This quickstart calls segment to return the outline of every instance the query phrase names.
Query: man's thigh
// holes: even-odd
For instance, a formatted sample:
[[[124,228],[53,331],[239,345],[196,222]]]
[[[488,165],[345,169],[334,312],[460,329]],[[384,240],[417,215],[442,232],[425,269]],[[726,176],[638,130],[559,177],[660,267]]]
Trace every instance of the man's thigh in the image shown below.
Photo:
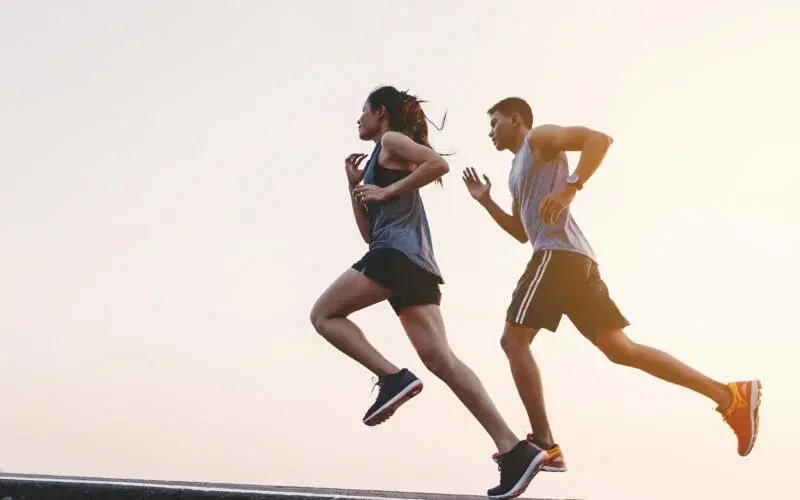
[[[575,289],[567,301],[566,314],[583,336],[594,343],[599,332],[624,329],[630,324],[611,297],[607,286],[601,276],[597,265],[593,264],[584,283]]]
[[[564,309],[564,257],[563,252],[544,250],[535,253],[518,281],[506,313],[506,320],[507,324],[534,330],[545,329],[555,332],[560,322]]]

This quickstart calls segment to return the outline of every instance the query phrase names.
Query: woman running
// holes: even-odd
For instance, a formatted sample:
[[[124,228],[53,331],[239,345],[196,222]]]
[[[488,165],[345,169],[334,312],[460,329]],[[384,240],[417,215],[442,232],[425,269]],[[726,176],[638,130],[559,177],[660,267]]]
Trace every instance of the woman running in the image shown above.
[[[416,97],[391,86],[383,86],[371,92],[364,103],[358,123],[359,139],[375,142],[375,147],[365,168],[358,169],[367,155],[353,153],[345,159],[345,168],[354,216],[361,235],[370,248],[364,256],[330,285],[314,304],[310,318],[317,332],[333,345],[376,375],[380,389],[376,399],[362,419],[366,425],[373,426],[386,421],[402,404],[421,392],[423,383],[414,373],[390,362],[370,344],[360,329],[347,317],[351,314],[385,300],[391,304],[411,342],[426,367],[449,387],[489,434],[499,450],[495,457],[500,472],[500,484],[486,492],[490,498],[513,498],[523,493],[549,455],[525,439],[518,439],[504,421],[475,373],[455,356],[448,344],[440,308],[441,294],[439,286],[444,283],[434,255],[429,226],[419,189],[442,178],[449,170],[449,164],[432,149],[428,137],[427,119]]]

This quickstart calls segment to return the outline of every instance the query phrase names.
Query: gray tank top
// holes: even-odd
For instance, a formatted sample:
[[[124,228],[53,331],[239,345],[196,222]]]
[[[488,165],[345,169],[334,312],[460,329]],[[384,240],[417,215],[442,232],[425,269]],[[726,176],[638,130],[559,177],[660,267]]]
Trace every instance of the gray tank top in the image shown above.
[[[568,206],[553,225],[545,225],[539,217],[539,205],[548,194],[564,187],[570,172],[566,153],[562,152],[557,158],[547,162],[534,162],[534,158],[526,136],[520,150],[514,158],[509,176],[509,189],[518,207],[525,230],[533,246],[534,252],[542,250],[562,250],[576,252],[596,261],[596,255],[574,219]]]
[[[414,263],[435,276],[440,283],[444,283],[434,255],[431,234],[424,206],[419,191],[414,191],[396,196],[382,203],[367,203],[367,210],[369,225],[369,250],[389,248],[401,251]],[[367,165],[363,183],[385,187],[409,175],[406,171],[391,170],[383,167],[377,162],[381,148],[380,142],[374,149]]]

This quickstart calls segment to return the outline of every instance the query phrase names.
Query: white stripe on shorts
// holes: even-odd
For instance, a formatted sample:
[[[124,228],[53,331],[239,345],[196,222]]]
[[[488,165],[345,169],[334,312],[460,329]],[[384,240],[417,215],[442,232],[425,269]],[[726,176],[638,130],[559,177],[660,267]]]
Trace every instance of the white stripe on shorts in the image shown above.
[[[541,282],[546,270],[547,266],[551,259],[552,254],[552,250],[544,250],[542,259],[520,304],[516,319],[517,324],[522,324],[526,316],[536,290]]]

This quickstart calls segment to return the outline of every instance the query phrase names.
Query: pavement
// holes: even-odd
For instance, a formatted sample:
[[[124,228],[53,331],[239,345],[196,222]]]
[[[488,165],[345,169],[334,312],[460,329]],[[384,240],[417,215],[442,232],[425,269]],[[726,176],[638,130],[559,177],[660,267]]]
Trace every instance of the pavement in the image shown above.
[[[458,495],[435,493],[322,488],[300,486],[252,485],[106,478],[0,473],[0,500],[97,500],[172,499],[193,500],[197,499],[254,500],[464,500],[487,500],[486,496],[472,495]],[[521,499],[534,500],[556,500],[552,499],[536,499],[522,495]]]

